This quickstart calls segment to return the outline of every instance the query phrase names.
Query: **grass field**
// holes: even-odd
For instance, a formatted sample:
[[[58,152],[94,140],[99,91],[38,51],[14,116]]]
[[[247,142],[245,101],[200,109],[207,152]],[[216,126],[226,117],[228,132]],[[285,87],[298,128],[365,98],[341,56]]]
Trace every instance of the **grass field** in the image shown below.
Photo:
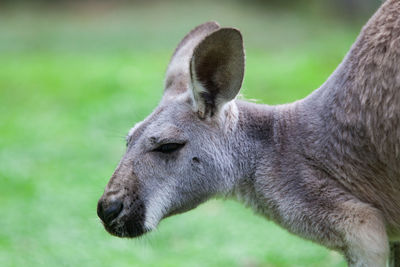
[[[143,4],[123,9],[83,7],[79,9],[34,11],[23,8],[0,11],[0,210],[0,266],[281,266],[346,266],[341,256],[312,243],[296,237],[233,201],[213,200],[188,213],[167,219],[161,223],[158,230],[138,240],[118,239],[107,234],[96,217],[96,203],[125,148],[124,137],[130,127],[151,112],[161,98],[164,71],[174,47],[187,31],[198,24],[211,19],[242,30],[247,48],[247,70],[242,92],[244,96],[269,104],[290,102],[305,96],[320,85],[336,67],[357,35],[360,25],[349,25],[323,17],[287,10],[271,10],[255,6],[244,7],[233,1],[222,1],[215,3],[163,2],[153,5]]]

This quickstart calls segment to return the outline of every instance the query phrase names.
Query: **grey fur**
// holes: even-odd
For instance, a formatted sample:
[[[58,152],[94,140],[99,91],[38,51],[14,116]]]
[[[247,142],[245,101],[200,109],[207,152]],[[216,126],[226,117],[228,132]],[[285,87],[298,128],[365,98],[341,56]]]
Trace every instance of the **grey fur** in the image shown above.
[[[236,95],[242,80],[244,56],[240,35],[238,30],[223,28],[214,23],[203,24],[186,36],[175,52],[167,72],[166,89],[161,103],[147,119],[130,132],[127,151],[110,181],[99,203],[104,206],[117,199],[124,202],[124,210],[106,229],[117,236],[136,236],[128,227],[143,227],[143,232],[154,229],[162,218],[191,209],[210,198],[220,195],[239,199],[261,214],[297,235],[343,253],[350,266],[386,266],[390,241],[400,240],[400,0],[387,0],[366,25],[348,54],[326,83],[306,98],[291,104],[276,106],[260,105],[231,99]],[[214,64],[216,68],[205,70],[220,86],[214,87],[195,76],[210,66],[191,69],[196,73],[190,75],[190,62],[205,51],[213,51],[211,57],[224,58],[226,64]],[[169,154],[153,151],[165,143],[178,143],[185,144],[182,148]],[[221,44],[228,41],[232,46],[228,53],[221,51]],[[205,92],[205,97],[199,97],[199,92]],[[137,214],[145,212],[143,218]]]

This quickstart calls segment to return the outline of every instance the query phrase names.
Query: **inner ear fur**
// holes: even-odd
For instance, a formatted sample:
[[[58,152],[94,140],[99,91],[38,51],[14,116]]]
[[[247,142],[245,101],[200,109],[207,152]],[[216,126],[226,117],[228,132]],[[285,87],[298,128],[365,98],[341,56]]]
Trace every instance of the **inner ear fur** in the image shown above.
[[[211,117],[218,113],[224,104],[234,99],[239,91],[243,80],[244,74],[245,57],[241,33],[237,29],[229,28],[221,28],[203,39],[194,50],[190,65],[190,72],[193,96],[197,111],[202,118]]]

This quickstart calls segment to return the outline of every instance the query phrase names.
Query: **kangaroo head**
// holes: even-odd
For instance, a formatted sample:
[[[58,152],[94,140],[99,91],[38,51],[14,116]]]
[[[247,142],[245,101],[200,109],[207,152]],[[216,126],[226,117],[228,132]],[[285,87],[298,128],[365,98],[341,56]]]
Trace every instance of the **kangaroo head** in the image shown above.
[[[97,211],[108,233],[122,237],[135,237],[155,228],[162,219],[168,216],[190,210],[211,197],[228,191],[232,188],[235,171],[230,135],[236,124],[238,117],[236,105],[233,100],[239,92],[244,74],[244,54],[242,38],[238,30],[230,28],[221,28],[214,21],[199,26],[190,32],[177,47],[167,69],[164,95],[158,107],[144,120],[131,129],[127,137],[127,149],[98,203]]]

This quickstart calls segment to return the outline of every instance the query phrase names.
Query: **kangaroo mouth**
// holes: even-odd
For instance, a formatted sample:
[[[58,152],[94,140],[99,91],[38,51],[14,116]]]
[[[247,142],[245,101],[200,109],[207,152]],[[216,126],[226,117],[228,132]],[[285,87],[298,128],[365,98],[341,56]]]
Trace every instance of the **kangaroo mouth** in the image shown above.
[[[131,220],[133,219],[128,219],[124,222],[120,221],[121,222],[110,223],[112,224],[108,225],[104,223],[103,224],[107,232],[114,236],[120,237],[123,238],[135,238],[140,236],[146,233],[147,231],[144,227],[143,221],[137,220],[138,219]]]

